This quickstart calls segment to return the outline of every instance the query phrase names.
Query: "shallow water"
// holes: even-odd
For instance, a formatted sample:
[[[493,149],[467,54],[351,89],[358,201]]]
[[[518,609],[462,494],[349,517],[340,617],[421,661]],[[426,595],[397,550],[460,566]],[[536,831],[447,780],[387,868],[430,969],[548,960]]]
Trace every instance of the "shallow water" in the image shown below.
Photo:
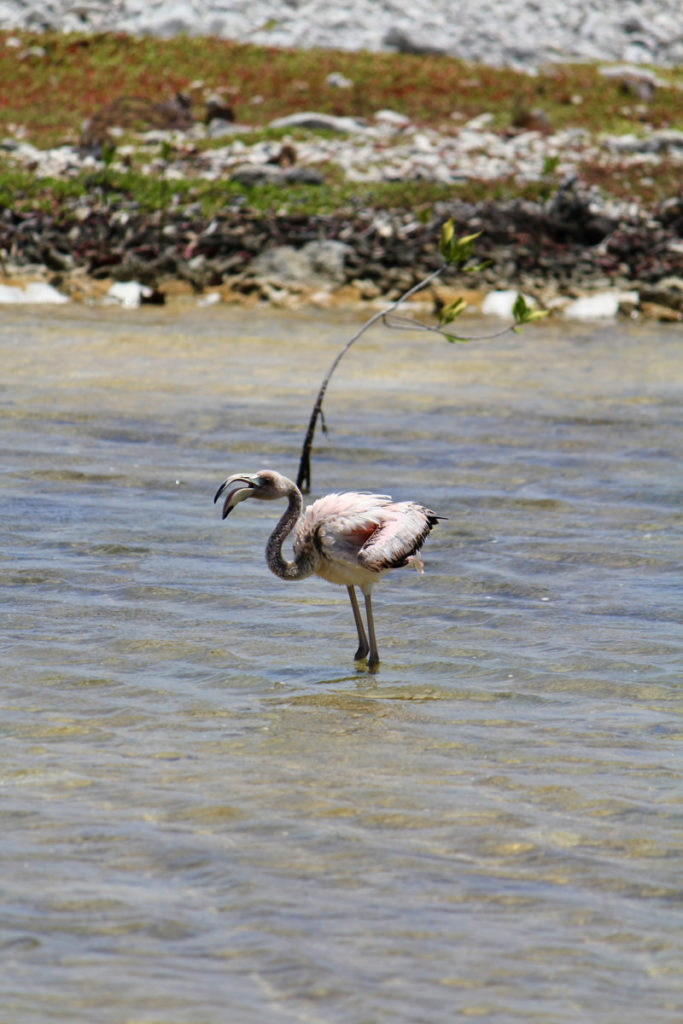
[[[425,544],[425,576],[398,570],[376,592],[375,608],[382,665],[376,676],[354,667],[355,634],[345,592],[316,579],[288,585],[269,574],[262,552],[278,507],[242,504],[224,524],[211,496],[226,474],[270,465],[293,476],[315,388],[337,349],[358,325],[352,317],[224,310],[134,312],[5,310],[0,328],[0,404],[4,468],[1,501],[2,883],[0,1017],[14,1024],[139,1024],[448,1022],[463,1017],[489,1022],[660,1024],[681,1020],[681,824],[680,331],[651,326],[540,325],[498,340],[454,347],[433,337],[374,329],[349,353],[328,393],[329,438],[316,441],[312,496],[338,489],[372,489],[422,501],[446,517]]]

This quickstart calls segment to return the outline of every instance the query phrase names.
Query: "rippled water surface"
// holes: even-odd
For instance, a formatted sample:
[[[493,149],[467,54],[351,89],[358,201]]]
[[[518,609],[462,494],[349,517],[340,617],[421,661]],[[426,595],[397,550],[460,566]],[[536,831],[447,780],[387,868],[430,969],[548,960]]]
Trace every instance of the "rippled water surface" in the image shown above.
[[[0,1018],[10,1024],[260,1024],[299,1021],[315,1024],[444,1024],[456,1019],[547,1024],[678,1024],[683,1016],[681,917],[681,336],[675,327],[543,325],[493,341],[454,347],[433,337],[374,329],[349,353],[327,395],[329,438],[316,441],[312,496],[340,489],[372,489],[422,501],[446,517],[425,544],[425,575],[398,570],[376,591],[375,607],[382,665],[376,676],[354,666],[354,625],[345,592],[316,579],[286,584],[269,574],[262,551],[280,506],[247,503],[223,523],[211,497],[224,475],[269,465],[293,476],[314,392],[335,351],[360,323],[352,317],[229,311],[104,311],[4,309],[0,325],[1,505],[1,820]]]

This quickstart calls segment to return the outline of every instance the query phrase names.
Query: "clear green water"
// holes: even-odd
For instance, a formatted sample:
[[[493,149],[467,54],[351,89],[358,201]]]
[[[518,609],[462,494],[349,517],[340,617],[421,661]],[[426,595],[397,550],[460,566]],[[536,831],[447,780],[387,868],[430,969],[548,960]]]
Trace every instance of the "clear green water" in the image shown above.
[[[334,353],[358,325],[349,317],[210,309],[193,312],[4,309],[0,330],[1,481],[0,632],[1,1019],[14,1024],[272,1024],[443,1024],[460,1019],[547,1024],[677,1024],[683,1014],[681,914],[681,336],[675,327],[542,325],[517,336],[455,348],[430,337],[372,331],[349,354],[328,394],[329,439],[317,440],[312,496],[338,489],[372,489],[422,501],[447,517],[425,545],[425,576],[398,570],[376,591],[375,605],[382,666],[374,677],[354,668],[355,634],[345,592],[316,579],[288,585],[269,574],[262,553],[277,507],[243,505],[223,524],[211,497],[226,474],[269,465],[293,476],[314,392]]]

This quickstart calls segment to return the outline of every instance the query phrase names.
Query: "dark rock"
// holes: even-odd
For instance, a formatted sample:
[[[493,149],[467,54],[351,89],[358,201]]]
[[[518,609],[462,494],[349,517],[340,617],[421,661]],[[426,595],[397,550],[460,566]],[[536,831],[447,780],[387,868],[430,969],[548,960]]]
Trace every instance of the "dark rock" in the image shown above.
[[[286,184],[300,184],[319,185],[323,184],[324,180],[323,176],[318,172],[311,168],[305,167],[292,167],[283,172],[283,179]]]
[[[61,251],[52,245],[48,244],[43,248],[43,254],[42,261],[47,268],[57,271],[67,271],[75,268],[75,260],[70,252]]]
[[[142,293],[140,298],[141,304],[152,305],[164,305],[166,300],[163,292],[155,288],[154,288]]]
[[[521,281],[544,281],[565,293],[616,284],[621,288],[641,291],[649,303],[680,311],[682,290],[675,282],[683,278],[681,239],[683,200],[673,196],[647,215],[637,214],[620,222],[595,216],[575,184],[568,182],[547,205],[525,201],[468,204],[457,201],[436,203],[427,223],[418,222],[410,212],[359,208],[343,215],[322,216],[258,214],[246,206],[227,208],[210,218],[203,217],[197,204],[148,214],[131,201],[96,191],[87,199],[66,200],[57,212],[2,210],[0,214],[0,256],[15,267],[42,265],[63,276],[73,269],[84,269],[95,278],[135,280],[154,290],[160,281],[175,277],[190,283],[196,291],[244,276],[256,256],[285,246],[291,268],[297,267],[294,284],[333,286],[360,280],[383,293],[415,284],[441,265],[436,241],[443,222],[451,216],[457,236],[480,232],[475,259],[490,260],[491,266],[466,276],[467,286],[519,287]],[[270,165],[277,174],[285,173],[278,166]]]
[[[412,35],[399,27],[392,27],[386,32],[382,41],[384,46],[402,53],[420,55],[443,54],[447,51],[442,47],[436,46],[417,35]]]
[[[290,143],[285,143],[280,149],[277,154],[269,159],[268,163],[276,164],[281,167],[292,167],[296,165],[297,161],[297,152],[294,146]]]
[[[680,323],[683,319],[683,313],[665,304],[646,301],[640,300],[639,312],[647,319],[670,323]]]
[[[642,288],[640,294],[641,303],[645,302],[670,309],[679,313],[683,313],[683,278],[664,279],[659,286]]]
[[[204,123],[208,125],[211,121],[216,120],[227,122],[235,122],[235,116],[233,108],[224,104],[220,97],[213,96],[206,100],[205,108]]]
[[[560,241],[571,239],[585,245],[594,245],[600,242],[616,228],[617,222],[604,216],[593,213],[587,200],[577,192],[574,181],[570,180],[560,187],[555,195],[546,206],[546,230]]]
[[[677,196],[666,199],[659,204],[658,211],[658,217],[662,224],[666,225],[675,230],[680,237],[683,237],[683,196]]]
[[[234,169],[230,176],[230,180],[248,187],[267,184],[283,184],[285,180],[283,171],[278,167],[272,164],[263,164],[259,165],[251,164],[244,164]]]

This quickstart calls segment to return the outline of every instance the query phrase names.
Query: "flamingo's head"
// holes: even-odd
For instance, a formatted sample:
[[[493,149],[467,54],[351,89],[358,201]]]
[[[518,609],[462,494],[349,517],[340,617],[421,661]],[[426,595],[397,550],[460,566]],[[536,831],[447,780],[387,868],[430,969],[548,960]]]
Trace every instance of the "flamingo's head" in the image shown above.
[[[253,474],[239,473],[231,476],[221,484],[214,498],[214,503],[226,493],[222,511],[222,519],[226,517],[238,503],[249,498],[254,498],[262,500],[273,500],[287,496],[294,485],[279,473],[271,470],[263,470]]]

